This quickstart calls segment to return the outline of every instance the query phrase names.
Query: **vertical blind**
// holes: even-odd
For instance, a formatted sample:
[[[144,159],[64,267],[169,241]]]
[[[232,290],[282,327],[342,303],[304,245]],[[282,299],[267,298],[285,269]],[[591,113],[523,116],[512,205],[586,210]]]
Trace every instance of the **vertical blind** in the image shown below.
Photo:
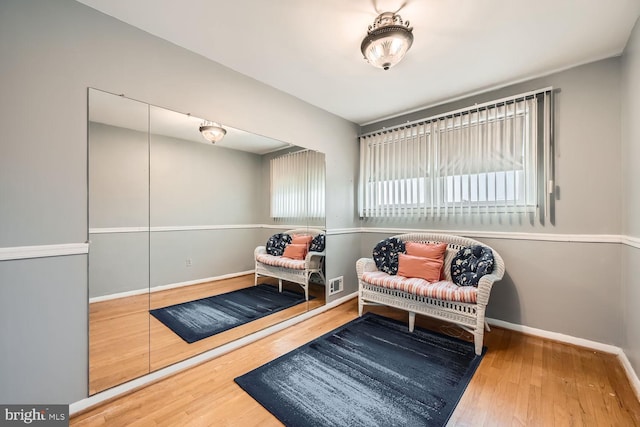
[[[270,193],[271,197],[270,214],[272,218],[290,219],[295,218],[325,218],[325,163],[323,154],[313,151],[305,150],[276,157],[270,161]]]
[[[548,216],[548,202],[544,196],[547,182],[551,180],[552,115],[551,100],[552,88],[548,88],[487,103],[425,119],[396,128],[360,136],[359,213],[361,217],[442,217],[477,214],[531,212]]]

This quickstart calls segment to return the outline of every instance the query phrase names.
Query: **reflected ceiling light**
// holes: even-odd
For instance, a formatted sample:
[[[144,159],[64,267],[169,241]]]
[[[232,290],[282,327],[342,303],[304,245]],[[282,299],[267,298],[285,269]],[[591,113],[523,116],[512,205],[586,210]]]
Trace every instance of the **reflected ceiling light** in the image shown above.
[[[409,21],[404,22],[400,16],[392,12],[385,12],[377,16],[373,24],[368,27],[368,33],[363,40],[361,46],[361,51],[367,61],[373,66],[387,70],[400,62],[413,43],[413,36],[412,32],[413,28],[409,26]]]
[[[204,138],[213,143],[219,142],[226,134],[226,130],[222,126],[217,123],[213,122],[207,122],[202,123],[199,129]]]

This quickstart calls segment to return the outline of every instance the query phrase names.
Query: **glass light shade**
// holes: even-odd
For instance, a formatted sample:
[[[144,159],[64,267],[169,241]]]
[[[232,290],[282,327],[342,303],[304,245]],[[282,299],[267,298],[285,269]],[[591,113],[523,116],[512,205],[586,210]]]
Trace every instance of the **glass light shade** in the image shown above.
[[[226,130],[216,123],[210,124],[204,124],[200,126],[199,130],[204,138],[213,143],[219,142],[226,134]]]
[[[361,46],[362,53],[367,61],[373,66],[387,70],[400,62],[413,43],[413,38],[412,29],[409,25],[409,22],[403,22],[401,17],[391,12],[386,12],[379,15],[374,22],[369,28],[368,33],[363,40]]]

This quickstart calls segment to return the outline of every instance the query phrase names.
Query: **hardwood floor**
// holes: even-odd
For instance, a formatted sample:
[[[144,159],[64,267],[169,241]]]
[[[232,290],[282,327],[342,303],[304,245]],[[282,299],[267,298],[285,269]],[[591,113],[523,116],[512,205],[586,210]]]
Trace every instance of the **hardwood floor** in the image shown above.
[[[207,297],[253,286],[254,282],[254,275],[245,275],[240,277],[167,290],[146,295],[140,295],[94,303],[90,304],[90,381],[89,386],[91,394],[108,389],[113,386],[167,366],[237,339],[325,304],[324,286],[310,285],[310,294],[314,299],[202,340],[189,344],[184,341],[154,317],[149,315],[149,307],[153,309]],[[284,288],[301,293],[302,289],[297,284],[284,282]],[[270,278],[260,278],[258,283],[267,283],[277,287],[277,280]]]
[[[616,356],[547,340],[495,327],[486,336],[487,352],[449,422],[450,426],[631,426],[640,425],[640,404],[633,391]],[[71,419],[71,426],[272,426],[282,424],[234,383],[233,379],[357,317],[357,306],[354,300],[312,318],[302,323],[106,404]],[[452,326],[418,316],[417,325],[470,340],[468,334]],[[406,314],[392,309],[374,307],[367,310],[406,321]]]

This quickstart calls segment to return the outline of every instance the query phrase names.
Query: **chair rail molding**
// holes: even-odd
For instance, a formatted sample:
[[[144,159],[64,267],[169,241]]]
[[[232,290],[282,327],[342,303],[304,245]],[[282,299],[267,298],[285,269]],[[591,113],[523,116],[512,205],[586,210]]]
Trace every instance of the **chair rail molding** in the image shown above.
[[[570,234],[548,233],[516,232],[506,232],[471,230],[435,229],[407,228],[365,227],[358,228],[332,228],[327,229],[327,235],[335,235],[361,233],[372,233],[393,235],[410,233],[453,234],[465,237],[514,240],[548,241],[553,242],[582,243],[602,243],[623,244],[633,247],[640,248],[640,238],[630,236],[614,234]]]
[[[474,238],[482,238],[542,241],[577,243],[600,243],[623,244],[629,247],[640,249],[640,238],[626,235],[596,234],[561,234],[483,231],[467,231],[399,228],[383,228],[364,227],[360,228],[343,228],[327,229],[326,235],[336,235],[366,233],[388,234],[390,235],[417,232],[426,233],[455,233],[462,236]],[[50,257],[89,254],[89,242],[75,243],[10,247],[0,248],[0,261],[4,261]],[[270,224],[245,224],[233,226],[223,225],[176,227],[154,227],[151,231],[215,230],[226,229],[249,229],[253,228],[274,229],[281,229],[289,227],[288,225]],[[144,231],[138,227],[119,227],[117,228],[95,228],[90,230],[90,234],[127,233]]]
[[[83,243],[55,244],[49,245],[37,245],[31,246],[9,247],[0,248],[0,261],[4,261],[26,259],[63,256],[88,254],[89,248],[89,244],[87,242]]]
[[[202,225],[180,226],[168,226],[138,227],[134,226],[128,227],[108,227],[100,228],[98,227],[89,229],[89,234],[105,234],[126,233],[149,232],[191,231],[212,230],[247,229],[276,229],[274,230],[300,228],[300,225],[274,224],[219,224],[217,225]],[[313,226],[309,228],[317,228]]]

